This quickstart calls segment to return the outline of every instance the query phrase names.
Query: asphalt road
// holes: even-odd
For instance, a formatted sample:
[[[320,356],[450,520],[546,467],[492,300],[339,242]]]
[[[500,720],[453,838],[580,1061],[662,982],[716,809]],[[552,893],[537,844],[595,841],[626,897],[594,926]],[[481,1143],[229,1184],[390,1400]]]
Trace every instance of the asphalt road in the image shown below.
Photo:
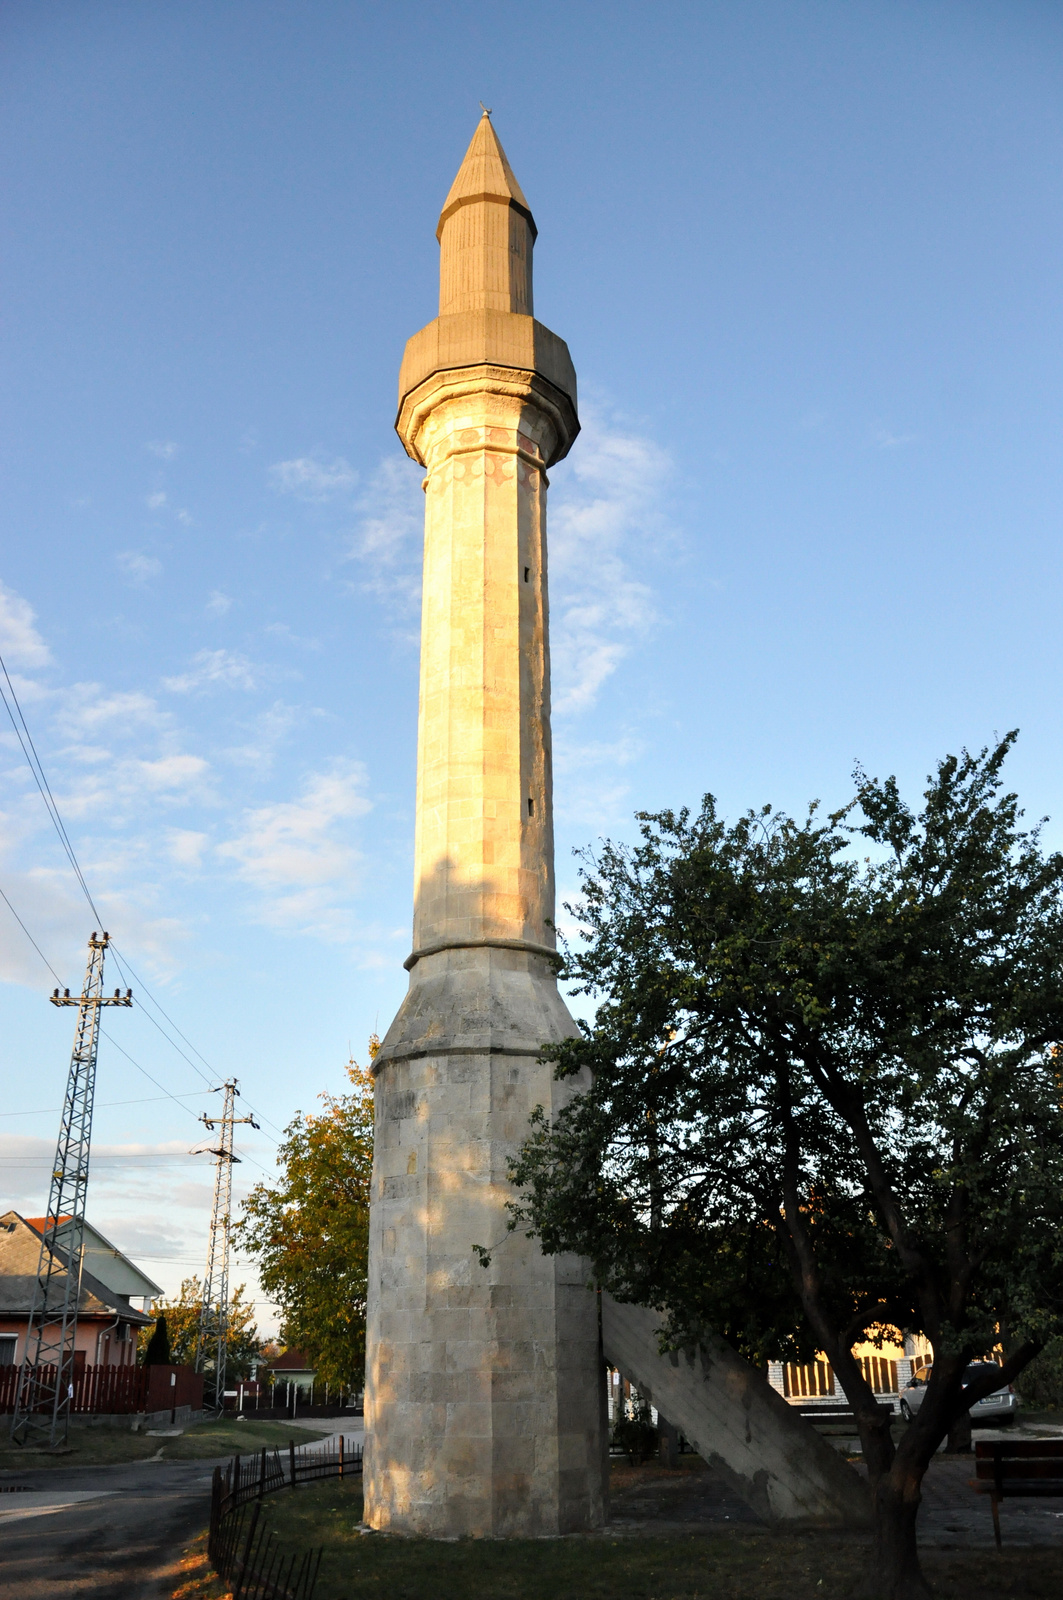
[[[176,1588],[182,1549],[207,1524],[212,1462],[147,1462],[97,1468],[73,1467],[2,1474],[0,1481],[0,1598],[6,1600],[161,1600]]]
[[[76,1466],[0,1473],[0,1600],[169,1600],[181,1577],[179,1565],[184,1548],[207,1525],[213,1460],[148,1461],[104,1467]],[[317,1431],[339,1431],[339,1424],[300,1421],[292,1426]],[[363,1433],[344,1426],[348,1444],[362,1444]]]

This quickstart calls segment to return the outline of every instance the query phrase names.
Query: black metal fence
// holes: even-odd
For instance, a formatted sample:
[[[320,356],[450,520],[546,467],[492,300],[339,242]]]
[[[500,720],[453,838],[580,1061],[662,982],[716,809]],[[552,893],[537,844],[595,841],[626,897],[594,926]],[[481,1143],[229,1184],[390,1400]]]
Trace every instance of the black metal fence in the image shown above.
[[[323,1550],[287,1555],[261,1521],[261,1501],[266,1494],[316,1480],[362,1473],[362,1448],[348,1448],[342,1435],[313,1446],[297,1447],[291,1440],[286,1452],[265,1449],[252,1457],[235,1456],[225,1468],[214,1467],[207,1555],[219,1576],[232,1584],[233,1600],[312,1600]]]

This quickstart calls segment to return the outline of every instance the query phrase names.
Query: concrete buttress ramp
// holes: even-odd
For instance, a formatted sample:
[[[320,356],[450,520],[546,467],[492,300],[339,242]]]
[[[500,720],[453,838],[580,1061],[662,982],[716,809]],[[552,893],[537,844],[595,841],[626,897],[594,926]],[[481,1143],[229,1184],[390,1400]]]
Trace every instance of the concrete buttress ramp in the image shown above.
[[[638,1388],[648,1390],[658,1411],[685,1435],[705,1461],[766,1521],[864,1524],[869,1520],[870,1508],[867,1486],[840,1455],[769,1384],[763,1374],[742,1359],[721,1339],[715,1338],[688,1352],[659,1353],[660,1313],[640,1306],[618,1303],[605,1293],[601,1296],[604,1357]]]

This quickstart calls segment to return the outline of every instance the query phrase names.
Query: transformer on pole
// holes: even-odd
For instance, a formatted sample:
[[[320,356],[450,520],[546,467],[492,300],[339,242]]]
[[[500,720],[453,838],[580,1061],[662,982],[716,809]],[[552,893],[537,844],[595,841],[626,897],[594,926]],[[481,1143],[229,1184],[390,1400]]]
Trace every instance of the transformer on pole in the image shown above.
[[[223,1410],[226,1376],[229,1305],[229,1255],[231,1216],[232,1165],[240,1160],[233,1151],[233,1130],[236,1125],[247,1124],[257,1129],[258,1125],[251,1116],[235,1118],[234,1104],[238,1091],[236,1078],[223,1083],[224,1101],[222,1116],[202,1115],[200,1119],[210,1131],[221,1129],[218,1145],[207,1150],[200,1146],[194,1153],[210,1153],[216,1160],[213,1208],[206,1270],[194,1367],[196,1371],[205,1373],[204,1408],[219,1413]],[[213,1354],[213,1367],[207,1364]]]
[[[105,997],[102,991],[104,960],[110,935],[92,933],[82,995],[75,997],[56,989],[50,1000],[56,1006],[78,1006],[78,1015],[40,1253],[11,1428],[12,1441],[21,1446],[46,1434],[51,1448],[64,1444],[74,1398],[76,1333],[82,1274],[85,1214],[100,1016],[102,1006],[132,1006],[131,990]]]

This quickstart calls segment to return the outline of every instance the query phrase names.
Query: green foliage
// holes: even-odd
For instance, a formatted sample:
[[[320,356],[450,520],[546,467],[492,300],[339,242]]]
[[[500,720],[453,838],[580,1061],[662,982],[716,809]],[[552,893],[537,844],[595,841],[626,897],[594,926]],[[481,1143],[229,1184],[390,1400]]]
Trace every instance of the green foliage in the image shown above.
[[[1021,1398],[1027,1405],[1046,1410],[1063,1410],[1063,1338],[1058,1337],[1049,1341],[1045,1348],[1018,1377],[1016,1388]]]
[[[176,1365],[194,1365],[202,1306],[203,1287],[197,1277],[183,1280],[177,1300],[154,1300],[151,1309],[157,1320],[155,1329],[141,1329],[138,1341],[138,1361],[148,1361],[148,1352],[157,1337],[159,1322],[164,1321],[169,1347],[169,1360]],[[254,1319],[254,1306],[246,1301],[246,1285],[239,1285],[229,1302],[226,1367],[228,1380],[247,1378],[260,1357],[262,1346]]]
[[[579,1092],[550,1124],[541,1111],[511,1175],[522,1191],[512,1224],[532,1227],[548,1251],[578,1250],[613,1294],[662,1308],[675,1343],[716,1327],[749,1357],[791,1359],[824,1349],[858,1415],[873,1481],[891,1466],[894,1451],[851,1347],[892,1327],[926,1333],[937,1354],[922,1425],[904,1449],[925,1454],[978,1393],[960,1394],[965,1363],[994,1345],[1001,1325],[1017,1338],[1005,1375],[1010,1379],[1063,1324],[1063,1016],[1063,856],[1045,855],[999,775],[1013,735],[991,750],[942,761],[917,816],[902,803],[896,782],[857,777],[857,794],[844,812],[797,821],[766,808],[727,825],[708,796],[699,813],[643,815],[639,846],[604,845],[582,868],[584,948],[567,956],[566,976],[600,1001],[594,1025],[546,1052]]]
[[[171,1356],[167,1320],[165,1314],[160,1314],[157,1318],[154,1328],[143,1351],[143,1365],[171,1365]]]
[[[276,1158],[283,1172],[277,1184],[259,1183],[244,1202],[234,1239],[258,1260],[263,1288],[282,1308],[282,1337],[288,1345],[305,1352],[316,1368],[319,1383],[360,1384],[364,1373],[369,1204],[373,1145],[373,1087],[371,1073],[351,1062],[348,1072],[354,1092],[346,1096],[321,1096],[325,1109],[320,1115],[298,1115],[289,1126]]]
[[[612,1427],[612,1444],[626,1453],[631,1466],[637,1466],[648,1460],[656,1452],[659,1437],[657,1428],[653,1425],[649,1405],[625,1400]]]

